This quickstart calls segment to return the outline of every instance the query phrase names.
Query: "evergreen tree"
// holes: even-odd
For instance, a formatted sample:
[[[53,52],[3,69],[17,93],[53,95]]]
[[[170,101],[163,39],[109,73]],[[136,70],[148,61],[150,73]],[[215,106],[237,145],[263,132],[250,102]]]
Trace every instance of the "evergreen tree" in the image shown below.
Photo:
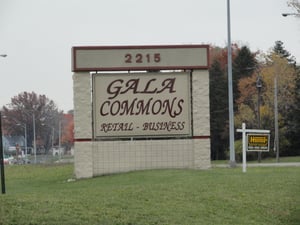
[[[251,53],[250,49],[246,46],[242,46],[242,48],[238,51],[236,56],[234,60],[233,61],[233,97],[235,105],[234,109],[236,113],[238,109],[237,101],[240,97],[241,94],[238,88],[238,84],[241,79],[246,77],[250,77],[255,71],[257,66],[257,62],[255,58],[255,54]]]
[[[300,4],[299,0],[289,0],[288,2],[288,6],[294,9],[295,11],[296,9],[296,13],[300,13]]]
[[[245,77],[249,77],[252,75],[256,68],[257,64],[257,62],[255,58],[256,54],[251,52],[249,48],[246,46],[241,46],[243,47],[239,50],[237,55],[233,63],[233,69],[236,75],[237,80],[238,80]]]
[[[288,119],[289,117],[288,123],[287,136],[290,142],[290,145],[288,149],[288,155],[300,155],[300,140],[299,136],[300,132],[300,85],[300,67],[298,67],[297,69],[296,67],[297,73],[295,91],[295,103],[291,109],[288,114]]]
[[[218,60],[214,60],[210,68],[210,114],[211,136],[211,157],[213,160],[220,159],[225,159],[226,155],[226,149],[228,149],[228,102],[227,81],[220,63]]]
[[[298,67],[297,69],[295,58],[285,49],[282,41],[276,41],[271,54],[275,54],[287,62],[287,67],[291,72],[295,78],[284,83],[283,87],[278,86],[278,96],[285,96],[282,94],[288,91],[290,93],[289,98],[285,98],[284,102],[278,106],[281,117],[281,130],[283,134],[282,140],[286,140],[284,143],[284,151],[281,153],[284,155],[300,155],[300,149],[299,151],[300,142],[299,138],[300,126],[300,119],[299,115],[300,109],[300,72]],[[283,72],[284,77],[287,77],[287,73]],[[279,67],[283,69],[283,66]]]
[[[279,41],[275,41],[275,45],[272,50],[273,50],[273,52],[281,57],[286,58],[290,64],[295,65],[296,65],[295,58],[292,56],[291,56],[290,52],[285,49],[282,41],[278,40]]]

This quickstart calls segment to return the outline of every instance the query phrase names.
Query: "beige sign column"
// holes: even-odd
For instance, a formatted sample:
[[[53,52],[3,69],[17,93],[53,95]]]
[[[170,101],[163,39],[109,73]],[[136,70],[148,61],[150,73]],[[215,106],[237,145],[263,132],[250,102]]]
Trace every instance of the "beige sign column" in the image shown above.
[[[194,155],[194,165],[195,169],[199,168],[203,169],[211,167],[210,160],[210,130],[209,97],[209,74],[208,70],[194,70],[192,76],[193,80],[192,81],[193,88],[192,86],[193,94],[192,92],[193,100],[193,121]]]
[[[85,178],[93,176],[92,145],[91,139],[92,137],[92,116],[91,87],[90,72],[82,72],[80,73],[74,73],[73,76],[74,110],[74,135],[75,143],[74,141],[75,149],[75,174],[77,178]]]

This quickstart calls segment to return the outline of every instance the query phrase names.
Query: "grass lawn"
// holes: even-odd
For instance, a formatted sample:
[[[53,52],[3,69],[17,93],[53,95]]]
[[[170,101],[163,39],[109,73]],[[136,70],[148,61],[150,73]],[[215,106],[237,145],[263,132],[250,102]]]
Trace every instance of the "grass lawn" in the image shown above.
[[[218,225],[234,224],[241,225],[300,225],[300,167],[248,168],[247,173],[242,173],[241,168],[230,169],[215,168],[203,171],[189,170],[163,170],[141,171],[100,177],[69,182],[67,180],[73,177],[73,164],[47,166],[41,165],[6,166],[6,195],[0,195],[0,225],[15,224],[69,224],[132,225]]]

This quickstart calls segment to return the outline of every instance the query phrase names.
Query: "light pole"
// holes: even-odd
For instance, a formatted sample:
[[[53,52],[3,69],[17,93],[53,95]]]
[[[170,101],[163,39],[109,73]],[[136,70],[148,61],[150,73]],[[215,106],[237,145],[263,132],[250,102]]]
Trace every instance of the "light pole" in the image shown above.
[[[0,113],[0,161],[1,177],[1,184],[2,194],[5,194],[6,190],[5,189],[5,180],[4,163],[4,154],[3,149],[2,132],[2,119],[1,110]],[[1,54],[0,56],[3,57],[7,57],[7,55],[5,54]]]
[[[59,138],[59,157],[61,161],[61,154],[62,156],[61,147],[61,119],[59,122],[59,128],[58,132]]]
[[[24,128],[25,142],[24,140],[25,153],[25,157],[26,163],[28,162],[27,157],[28,152],[27,139],[27,128],[26,123],[23,124],[19,121],[11,117],[10,116],[10,120],[12,120],[17,124],[15,125],[20,126]],[[5,115],[3,115],[3,118],[7,118],[7,116]]]
[[[25,144],[24,142],[25,148],[25,159],[27,164],[27,129],[26,124],[23,125],[19,123],[16,125],[21,126],[24,128],[25,136]]]
[[[274,81],[274,122],[275,134],[274,145],[274,149],[276,152],[276,158],[277,164],[279,161],[279,136],[278,119],[278,98],[277,100],[278,94],[278,87],[277,78],[277,74],[275,74]]]
[[[278,164],[279,160],[279,135],[278,118],[278,79],[277,74],[276,72],[274,79],[274,126],[275,130],[274,147],[274,151],[276,151],[276,161]],[[300,13],[282,13],[282,15],[283,17],[292,16],[300,17]]]
[[[52,129],[52,134],[51,143],[51,147],[53,151],[54,143],[54,127],[48,125],[44,123],[40,124],[43,126],[47,126]]]
[[[282,13],[283,18],[284,17],[291,16],[300,16],[300,13]]]
[[[233,96],[232,77],[232,61],[231,42],[231,34],[230,15],[230,0],[227,0],[227,25],[228,43],[228,47],[227,45],[228,51],[228,97],[229,117],[229,136],[230,156],[230,161],[229,163],[231,167],[235,167],[236,165],[235,157],[234,140],[234,121],[233,102]]]
[[[34,163],[36,163],[36,132],[35,119],[35,115],[33,110],[32,112],[32,116],[33,132],[33,143],[34,159]],[[29,117],[30,115],[28,112],[22,111],[24,113]]]
[[[34,162],[36,165],[36,133],[35,120],[35,116],[34,111],[32,115],[33,125],[33,136],[34,140],[32,141],[34,141],[33,145],[34,153]]]
[[[61,131],[62,127],[61,120],[59,120],[58,129],[57,136],[58,134],[58,142],[59,158],[61,159],[62,152],[61,149],[61,136],[62,132]],[[55,132],[54,131],[54,127],[50,126],[46,124],[42,123],[42,126],[47,126],[52,129],[52,151],[54,148],[54,136]]]
[[[261,96],[261,92],[262,84],[261,76],[258,74],[256,82],[256,86],[258,90],[257,107],[257,115],[258,125],[258,129],[262,128],[261,127],[260,109]],[[261,160],[261,152],[258,152],[258,161],[260,164]]]
[[[0,167],[1,171],[1,180],[2,194],[5,194],[6,190],[5,192],[5,181],[4,164],[4,154],[3,149],[2,132],[2,119],[1,110],[0,113],[0,163],[1,169]]]

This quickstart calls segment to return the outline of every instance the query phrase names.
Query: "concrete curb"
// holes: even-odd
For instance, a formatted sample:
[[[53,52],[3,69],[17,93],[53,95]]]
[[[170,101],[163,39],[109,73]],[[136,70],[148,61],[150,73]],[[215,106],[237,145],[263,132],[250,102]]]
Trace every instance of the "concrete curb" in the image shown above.
[[[300,167],[300,162],[281,162],[279,163],[247,163],[247,167]],[[230,168],[230,165],[228,164],[212,164],[212,168]],[[242,164],[237,164],[236,167],[242,167]]]

